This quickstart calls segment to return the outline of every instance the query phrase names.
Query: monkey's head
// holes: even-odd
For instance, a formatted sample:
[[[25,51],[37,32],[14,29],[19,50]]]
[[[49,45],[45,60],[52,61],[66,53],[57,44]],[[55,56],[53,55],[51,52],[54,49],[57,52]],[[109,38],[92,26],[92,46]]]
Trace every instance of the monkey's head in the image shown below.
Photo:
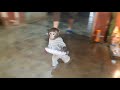
[[[49,39],[53,40],[57,38],[58,36],[59,38],[60,30],[56,28],[52,28],[48,30],[48,33]]]

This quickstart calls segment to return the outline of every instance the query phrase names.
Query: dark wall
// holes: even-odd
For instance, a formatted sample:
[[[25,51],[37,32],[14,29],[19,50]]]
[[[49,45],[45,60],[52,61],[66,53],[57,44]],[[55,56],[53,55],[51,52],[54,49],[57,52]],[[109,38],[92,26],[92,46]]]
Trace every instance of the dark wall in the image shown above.
[[[76,21],[80,19],[81,18],[88,18],[90,13],[91,12],[61,12],[61,17],[60,15],[61,19],[59,20],[67,22],[65,21],[67,21],[69,17],[73,17],[75,20]],[[52,15],[53,12],[48,12],[48,15]]]
[[[88,17],[90,13],[91,12],[79,12],[80,17],[81,16]]]
[[[0,26],[3,26],[3,22],[1,18],[0,19]]]
[[[61,15],[61,20],[66,21],[71,15],[76,21],[79,20],[81,18],[88,18],[90,13],[91,12],[62,12]]]
[[[27,22],[31,22],[39,20],[44,18],[47,17],[47,12],[25,12],[25,21]]]
[[[79,16],[89,17],[90,12],[61,12],[63,16],[74,16],[77,17],[75,16],[81,17]]]

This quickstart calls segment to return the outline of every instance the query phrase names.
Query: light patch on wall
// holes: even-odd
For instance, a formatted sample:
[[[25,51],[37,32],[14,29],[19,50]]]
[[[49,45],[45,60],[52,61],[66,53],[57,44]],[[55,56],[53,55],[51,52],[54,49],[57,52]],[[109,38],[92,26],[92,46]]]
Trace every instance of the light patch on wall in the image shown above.
[[[19,12],[14,12],[15,18],[19,18]]]
[[[94,16],[94,12],[90,12],[90,16]]]
[[[1,17],[6,17],[4,18],[8,17],[8,13],[6,12],[1,12]]]
[[[93,24],[95,13],[96,12],[90,12],[88,22],[87,31],[89,34],[89,38],[91,36],[92,32]]]

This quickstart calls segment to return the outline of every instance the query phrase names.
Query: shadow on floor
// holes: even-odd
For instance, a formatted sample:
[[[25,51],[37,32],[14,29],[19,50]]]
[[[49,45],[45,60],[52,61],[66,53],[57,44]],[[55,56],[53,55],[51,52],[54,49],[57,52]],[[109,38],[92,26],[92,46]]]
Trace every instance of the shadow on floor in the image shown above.
[[[67,35],[69,34],[64,34],[62,35],[61,35],[68,47],[69,48],[71,60],[72,60],[70,64],[68,64],[60,63],[56,69],[52,72],[53,77],[58,78],[70,78],[68,77],[77,78],[107,78],[112,77],[113,71],[114,71],[116,67],[111,62],[111,58],[109,54],[109,51],[107,46],[103,44],[95,44],[91,43],[89,38],[85,36],[82,36],[77,34]]]

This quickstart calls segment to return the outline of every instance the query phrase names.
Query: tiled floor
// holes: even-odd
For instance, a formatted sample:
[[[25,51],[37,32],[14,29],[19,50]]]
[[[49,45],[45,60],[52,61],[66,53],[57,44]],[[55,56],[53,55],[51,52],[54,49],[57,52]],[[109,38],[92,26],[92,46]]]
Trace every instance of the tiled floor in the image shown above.
[[[96,78],[107,77],[113,77],[113,71],[116,67],[116,65],[111,64],[111,59],[107,48],[106,45],[100,44],[94,44],[90,43],[89,38],[82,36],[78,35],[74,35],[70,36],[64,34],[63,38],[68,46],[68,47],[70,51],[71,60],[72,60],[70,64],[65,64],[61,62],[60,63],[56,69],[54,70],[51,69],[51,55],[47,54],[44,53],[44,49],[47,45],[45,33],[46,33],[48,28],[52,27],[52,23],[45,20],[43,21],[40,21],[36,23],[30,24],[17,28],[12,28],[8,30],[0,30],[0,77],[3,78],[52,78],[85,78],[92,77],[90,78],[98,77]],[[80,27],[75,27],[79,30],[85,26],[81,23]],[[61,26],[61,31],[65,32],[64,31],[66,27]],[[75,23],[78,24],[80,23]]]

